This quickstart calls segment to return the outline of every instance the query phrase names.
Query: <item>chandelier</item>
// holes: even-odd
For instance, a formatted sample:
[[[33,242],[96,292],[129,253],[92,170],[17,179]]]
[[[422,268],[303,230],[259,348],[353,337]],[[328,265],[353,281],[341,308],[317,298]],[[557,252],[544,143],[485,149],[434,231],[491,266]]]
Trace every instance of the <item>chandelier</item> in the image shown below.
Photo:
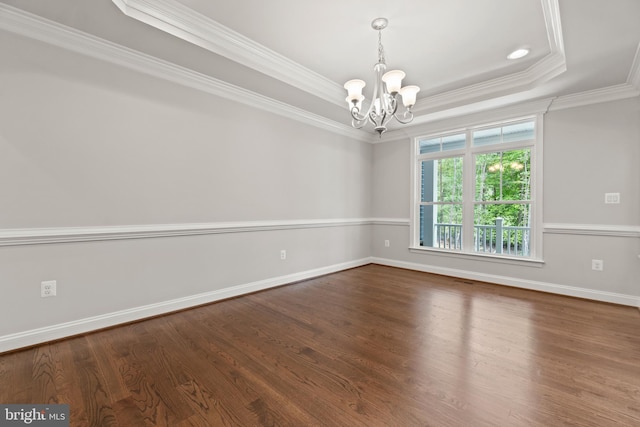
[[[418,86],[409,86],[401,87],[402,80],[405,76],[405,72],[398,70],[386,71],[386,65],[382,40],[382,30],[387,27],[389,21],[385,18],[377,18],[371,22],[372,28],[378,31],[378,63],[373,67],[376,77],[374,85],[373,97],[366,112],[362,112],[364,98],[362,90],[366,84],[363,80],[356,79],[345,82],[344,87],[348,92],[346,100],[349,106],[352,118],[352,126],[359,129],[365,126],[367,122],[371,123],[380,137],[387,129],[386,125],[394,118],[402,124],[410,123],[413,119],[413,114],[411,110],[416,101],[416,96],[420,89]],[[402,113],[398,112],[398,93],[402,98],[404,109]]]

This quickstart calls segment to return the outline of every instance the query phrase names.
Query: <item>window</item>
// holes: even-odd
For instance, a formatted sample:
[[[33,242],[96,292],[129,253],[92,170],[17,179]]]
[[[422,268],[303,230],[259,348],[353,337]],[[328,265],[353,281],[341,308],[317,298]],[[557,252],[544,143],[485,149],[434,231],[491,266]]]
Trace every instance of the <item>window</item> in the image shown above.
[[[534,258],[539,252],[541,237],[540,227],[535,225],[540,216],[535,200],[535,185],[536,172],[542,169],[535,162],[539,136],[537,117],[523,120],[470,128],[458,131],[416,138],[414,156],[415,185],[416,193],[412,223],[413,248],[520,258]]]

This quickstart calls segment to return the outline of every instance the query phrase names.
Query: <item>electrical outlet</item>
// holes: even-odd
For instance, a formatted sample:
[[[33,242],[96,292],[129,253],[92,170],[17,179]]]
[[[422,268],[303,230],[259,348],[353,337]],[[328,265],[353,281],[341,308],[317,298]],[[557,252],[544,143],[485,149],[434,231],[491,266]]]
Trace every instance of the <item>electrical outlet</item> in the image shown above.
[[[603,260],[592,259],[592,270],[597,271],[603,271],[604,264],[603,266]]]
[[[45,281],[41,282],[41,297],[52,297],[56,296],[57,292],[57,283],[54,279],[53,281]]]
[[[280,259],[282,260],[286,260],[287,255],[286,250],[281,250],[280,253]]]
[[[384,243],[385,247],[390,247],[390,242],[389,240],[385,240]]]
[[[620,193],[605,193],[605,204],[620,204]]]

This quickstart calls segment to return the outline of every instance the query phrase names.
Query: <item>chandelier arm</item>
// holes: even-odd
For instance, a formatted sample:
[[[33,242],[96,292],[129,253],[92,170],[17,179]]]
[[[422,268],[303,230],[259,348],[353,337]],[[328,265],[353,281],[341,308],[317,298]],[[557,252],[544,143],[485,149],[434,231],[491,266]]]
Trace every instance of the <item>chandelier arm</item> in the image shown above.
[[[410,110],[406,110],[402,115],[402,120],[398,114],[394,114],[395,119],[400,123],[403,124],[407,124],[412,122],[414,117],[412,112]]]
[[[352,122],[352,127],[359,129],[363,128],[367,123],[366,117],[365,120],[359,120],[353,119]]]
[[[351,113],[352,119],[359,122],[365,120],[366,122],[367,115],[360,115],[359,112],[358,108],[354,106],[351,110],[350,109]]]
[[[368,120],[372,125],[377,126],[377,120],[379,116],[373,112],[371,112],[368,117]]]
[[[395,116],[398,108],[397,98],[397,94],[393,96],[390,96],[389,104],[390,110],[388,113],[392,116]]]

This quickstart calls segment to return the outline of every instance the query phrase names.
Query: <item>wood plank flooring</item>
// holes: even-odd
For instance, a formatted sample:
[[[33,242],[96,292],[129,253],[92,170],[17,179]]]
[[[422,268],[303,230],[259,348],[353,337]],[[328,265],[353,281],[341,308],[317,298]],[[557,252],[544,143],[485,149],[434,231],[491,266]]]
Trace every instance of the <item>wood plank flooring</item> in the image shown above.
[[[0,355],[0,403],[68,403],[72,426],[544,426],[640,426],[640,314],[639,309],[570,298],[375,265],[370,265],[206,306],[11,353]]]

